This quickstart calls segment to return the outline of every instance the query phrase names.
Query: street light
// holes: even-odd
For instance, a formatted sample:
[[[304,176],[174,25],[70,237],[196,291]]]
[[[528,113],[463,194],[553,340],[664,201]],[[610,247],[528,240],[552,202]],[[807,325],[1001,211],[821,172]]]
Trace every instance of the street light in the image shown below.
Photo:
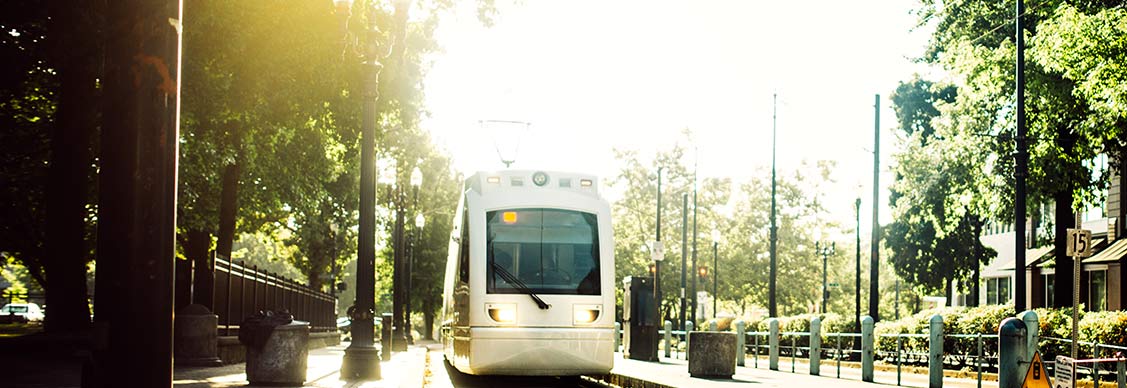
[[[374,345],[375,239],[375,204],[376,200],[375,143],[379,75],[383,66],[380,62],[392,54],[390,50],[382,53],[379,46],[381,34],[374,22],[377,18],[375,9],[369,7],[367,20],[370,24],[367,29],[365,50],[362,54],[365,76],[362,93],[357,94],[361,97],[362,112],[361,119],[359,225],[359,235],[357,247],[357,276],[356,299],[348,311],[351,322],[352,341],[344,353],[340,374],[342,380],[376,380],[381,378],[379,363],[380,351]],[[406,1],[400,0],[395,2],[395,16],[399,28],[393,36],[393,42],[402,41],[406,23],[408,5]],[[335,5],[344,26],[348,23],[352,0],[336,0]]]
[[[718,294],[717,291],[719,272],[718,261],[717,262],[718,254],[718,246],[721,236],[720,232],[716,229],[712,229],[711,234],[713,245],[713,255],[714,261],[713,266],[714,270],[713,279],[713,318],[716,319],[718,310],[717,309]]]
[[[412,171],[410,178],[410,183],[412,187],[413,203],[412,207],[416,213],[415,224],[416,228],[409,236],[409,253],[408,258],[405,264],[406,269],[405,278],[406,286],[404,290],[404,319],[403,326],[407,344],[414,344],[411,328],[411,292],[413,285],[413,264],[415,260],[415,240],[418,238],[419,232],[423,227],[425,220],[421,212],[418,207],[418,191],[423,179],[423,175],[417,164]]]
[[[375,181],[375,140],[379,75],[383,65],[379,62],[390,55],[390,51],[381,55],[379,45],[381,33],[375,25],[376,13],[374,8],[369,8],[367,20],[371,22],[366,31],[367,39],[366,51],[362,53],[365,77],[361,98],[362,112],[360,164],[359,231],[358,246],[356,299],[348,311],[351,323],[352,340],[343,357],[341,371],[341,380],[376,380],[381,378],[379,365],[380,351],[374,345],[374,304],[375,273],[374,269],[375,255]],[[348,23],[352,0],[336,0],[335,5],[344,26]],[[402,30],[406,22],[407,8],[403,1],[395,3],[397,20]],[[401,31],[396,39],[401,39]]]
[[[860,327],[859,323],[860,315],[860,290],[861,286],[860,279],[860,264],[861,260],[860,235],[860,211],[861,199],[859,196],[855,201],[856,227],[856,256],[855,279],[855,329],[859,331]]]
[[[823,257],[823,273],[822,296],[821,313],[826,314],[826,306],[828,295],[827,281],[828,267],[827,263],[829,255],[834,255],[836,247],[836,242],[832,242],[828,247],[818,242],[816,242],[815,252]]]

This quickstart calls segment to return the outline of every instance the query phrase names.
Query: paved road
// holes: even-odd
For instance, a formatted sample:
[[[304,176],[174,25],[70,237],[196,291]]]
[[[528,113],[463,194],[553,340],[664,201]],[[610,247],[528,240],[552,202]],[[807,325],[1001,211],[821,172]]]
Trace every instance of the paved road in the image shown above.
[[[501,376],[476,376],[463,374],[451,367],[449,369],[443,361],[442,344],[430,344],[428,348],[428,372],[424,387],[431,388],[483,388],[506,387],[529,388],[571,388],[588,385],[576,379],[564,379],[549,377]]]

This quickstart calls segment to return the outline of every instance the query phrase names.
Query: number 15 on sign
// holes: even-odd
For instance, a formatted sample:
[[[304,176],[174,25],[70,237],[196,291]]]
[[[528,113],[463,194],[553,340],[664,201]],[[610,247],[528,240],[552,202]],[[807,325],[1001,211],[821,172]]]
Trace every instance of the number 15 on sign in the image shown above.
[[[1083,229],[1075,229],[1069,228],[1067,232],[1066,256],[1083,257],[1089,257],[1092,255],[1091,236],[1091,231]]]

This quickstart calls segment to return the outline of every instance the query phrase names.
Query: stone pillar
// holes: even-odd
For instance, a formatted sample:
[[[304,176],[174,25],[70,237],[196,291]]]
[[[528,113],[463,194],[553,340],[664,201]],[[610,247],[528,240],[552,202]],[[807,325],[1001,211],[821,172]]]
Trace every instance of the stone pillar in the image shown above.
[[[777,319],[772,318],[768,320],[769,334],[768,338],[769,344],[769,370],[779,370],[778,364],[779,360],[779,324]]]
[[[735,322],[737,338],[736,349],[737,347],[737,353],[736,364],[739,366],[744,366],[746,359],[746,323],[741,320]]]
[[[692,377],[719,378],[729,379],[735,374],[736,338],[735,333],[706,331],[689,332],[688,371]]]
[[[708,324],[708,331],[714,332],[717,331],[717,323],[715,320],[711,320]]]
[[[929,357],[928,361],[929,369],[929,388],[941,388],[943,385],[943,345],[944,325],[942,316],[936,314],[930,318],[929,325]]]
[[[289,324],[276,326],[261,350],[248,345],[247,352],[246,371],[248,382],[252,385],[294,385],[301,386],[305,383],[307,369],[309,326],[308,322],[294,321]]]
[[[689,359],[688,348],[691,344],[689,338],[689,333],[693,332],[695,328],[693,322],[688,320],[684,322],[685,328],[684,338],[686,342],[685,355],[687,360]]]
[[[872,317],[868,316],[864,316],[861,321],[861,349],[862,371],[862,380],[866,382],[873,382],[874,378],[874,328],[874,321]]]
[[[821,338],[821,318],[815,317],[810,321],[809,352],[809,369],[811,375],[820,375]]]
[[[1009,317],[1001,322],[998,333],[999,337],[998,362],[999,370],[998,379],[1000,388],[1020,388],[1023,384],[1025,368],[1023,363],[1028,361],[1026,352],[1027,330],[1023,321],[1014,317]]]
[[[212,313],[204,305],[192,304],[183,308],[175,315],[174,334],[174,364],[184,366],[219,366],[223,363],[218,357],[218,343],[217,328],[218,316]]]

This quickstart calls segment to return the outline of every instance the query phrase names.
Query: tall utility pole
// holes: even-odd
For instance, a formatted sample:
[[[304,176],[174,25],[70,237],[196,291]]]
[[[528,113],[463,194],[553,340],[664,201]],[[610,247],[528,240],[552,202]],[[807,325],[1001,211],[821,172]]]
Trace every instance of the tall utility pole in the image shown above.
[[[1017,0],[1015,13],[1016,63],[1015,79],[1016,87],[1016,133],[1015,140],[1016,144],[1014,177],[1015,181],[1014,224],[1015,236],[1014,303],[1015,311],[1024,311],[1026,307],[1026,288],[1025,269],[1026,265],[1025,238],[1026,208],[1026,187],[1027,161],[1028,157],[1025,120],[1024,95],[1024,42],[1021,16],[1024,11],[1023,0]]]
[[[655,229],[655,247],[651,247],[652,250],[658,246],[662,247],[660,249],[664,250],[664,246],[661,242],[661,222],[662,200],[662,194],[661,187],[663,167],[659,167],[657,173],[657,203]],[[661,266],[661,260],[654,260],[654,291],[655,307],[656,311],[655,315],[659,320],[662,319],[661,311],[662,303],[662,298],[660,282]]]
[[[680,307],[678,327],[684,329],[684,323],[686,319],[686,288],[687,242],[688,220],[687,211],[688,213],[688,193],[682,193],[682,226],[681,263],[680,300]]]
[[[773,93],[772,154],[772,160],[771,183],[770,238],[769,293],[769,317],[778,317],[776,296],[777,260],[777,236],[776,213],[776,156],[777,98],[777,93]]]
[[[93,343],[103,345],[94,347],[93,373],[84,373],[84,387],[109,387],[120,384],[117,379],[128,376],[129,385],[149,387],[171,387],[173,376],[173,276],[175,257],[177,179],[181,65],[181,37],[178,28],[182,19],[182,2],[178,0],[150,1],[129,0],[106,2],[104,12],[108,31],[105,49],[100,143],[102,151],[98,203],[97,275],[96,285],[99,301]]]
[[[879,214],[879,198],[880,122],[880,95],[876,93],[874,101],[875,122],[874,127],[874,148],[872,216],[870,281],[869,314],[875,322],[879,322],[879,257],[880,239]]]
[[[860,213],[861,199],[859,196],[855,202],[856,228],[856,246],[855,289],[855,323],[854,327],[859,333],[860,327],[859,323],[860,315],[860,297],[861,279],[860,275],[861,265],[860,228]]]
[[[696,274],[692,278],[691,298],[692,302],[691,310],[692,321],[695,323],[697,319],[697,306],[698,302],[697,293],[697,286],[698,280],[697,271],[697,238],[698,234],[697,225],[697,168],[696,155],[694,155],[693,210],[693,219],[692,242],[691,252],[692,256],[692,273]]]

